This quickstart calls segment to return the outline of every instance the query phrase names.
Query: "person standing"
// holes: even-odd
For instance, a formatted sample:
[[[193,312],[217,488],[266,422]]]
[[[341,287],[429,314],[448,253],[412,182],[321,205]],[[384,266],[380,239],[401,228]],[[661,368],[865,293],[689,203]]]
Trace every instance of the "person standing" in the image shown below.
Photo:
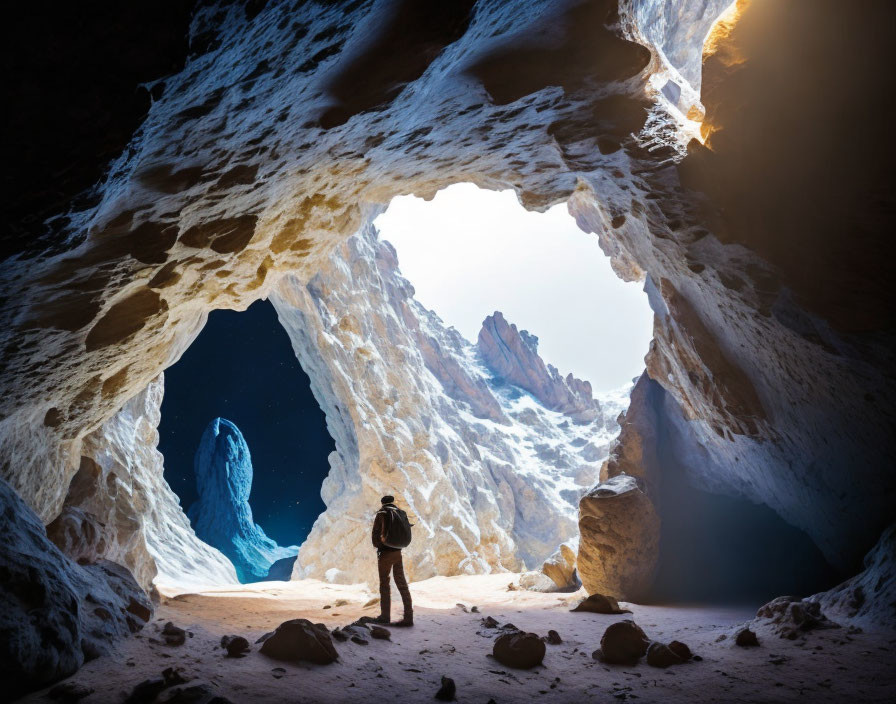
[[[410,525],[405,512],[396,506],[394,496],[388,495],[381,498],[381,507],[376,513],[372,530],[372,542],[377,551],[380,588],[380,600],[381,614],[374,621],[378,623],[390,624],[391,601],[390,574],[394,576],[395,582],[402,599],[404,613],[401,621],[391,623],[392,626],[413,626],[413,610],[411,596],[404,572],[401,549],[410,543]]]

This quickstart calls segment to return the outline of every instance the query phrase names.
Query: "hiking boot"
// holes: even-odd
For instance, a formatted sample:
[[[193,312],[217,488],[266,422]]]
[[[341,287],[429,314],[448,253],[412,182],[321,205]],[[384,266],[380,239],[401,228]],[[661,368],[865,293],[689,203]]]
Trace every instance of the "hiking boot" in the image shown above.
[[[390,625],[394,627],[413,627],[413,614],[405,614],[401,621],[392,622]]]

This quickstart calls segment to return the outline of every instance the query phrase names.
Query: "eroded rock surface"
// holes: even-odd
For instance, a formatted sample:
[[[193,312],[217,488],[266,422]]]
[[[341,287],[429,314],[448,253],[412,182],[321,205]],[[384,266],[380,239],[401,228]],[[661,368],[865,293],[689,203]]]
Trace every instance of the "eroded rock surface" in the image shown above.
[[[188,509],[188,515],[199,538],[223,553],[233,564],[241,583],[266,580],[274,563],[296,556],[297,547],[282,547],[266,536],[262,528],[254,522],[249,501],[253,476],[253,469],[248,445],[236,425],[224,418],[215,418],[208,424],[200,440],[194,460],[194,468],[199,499]]]
[[[479,349],[414,300],[412,287],[400,274],[395,250],[370,227],[341,246],[307,285],[291,276],[283,281],[271,298],[322,409],[336,445],[321,492],[327,510],[318,518],[300,551],[294,575],[348,582],[376,579],[368,532],[381,495],[394,494],[415,525],[413,542],[405,551],[405,570],[411,580],[433,576],[535,568],[576,535],[575,510],[580,495],[596,480],[602,454],[591,454],[595,444],[608,445],[623,398],[607,398],[605,411],[587,421],[545,407],[538,398],[493,372],[485,363]],[[528,363],[545,370],[542,359],[527,355],[516,364]],[[601,406],[592,400],[595,413]]]
[[[34,513],[4,481],[0,480],[0,601],[0,657],[6,677],[3,694],[13,698],[28,691],[45,686],[76,671],[84,662],[109,652],[115,640],[140,630],[151,619],[153,608],[148,598],[127,569],[102,559],[85,566],[76,565],[48,539],[43,525]]]

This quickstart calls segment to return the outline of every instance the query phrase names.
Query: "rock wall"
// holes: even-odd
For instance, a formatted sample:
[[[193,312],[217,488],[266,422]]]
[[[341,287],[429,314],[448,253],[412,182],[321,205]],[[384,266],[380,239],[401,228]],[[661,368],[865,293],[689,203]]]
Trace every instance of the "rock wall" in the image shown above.
[[[381,495],[393,494],[415,523],[413,544],[406,550],[405,567],[411,580],[442,574],[481,573],[537,567],[563,543],[576,538],[575,509],[580,495],[594,482],[616,428],[615,420],[625,400],[610,399],[604,408],[581,388],[579,401],[590,410],[585,421],[578,406],[556,411],[515,383],[518,375],[536,379],[548,369],[531,345],[532,335],[505,324],[502,338],[512,350],[504,358],[508,367],[490,367],[492,345],[483,334],[474,346],[413,299],[413,287],[400,275],[395,250],[370,227],[341,246],[307,285],[292,277],[283,280],[271,298],[324,413],[336,446],[321,493],[327,507],[300,550],[294,574],[338,581],[376,580],[370,529]],[[485,331],[504,318],[498,313],[485,320]]]
[[[282,547],[266,536],[262,528],[254,522],[249,501],[253,476],[253,469],[248,445],[236,425],[222,418],[216,418],[211,421],[204,431],[195,455],[194,466],[199,499],[189,507],[188,515],[199,539],[223,553],[233,564],[240,582],[265,581],[273,564],[277,561],[295,556],[298,547]]]
[[[77,560],[103,558],[126,566],[145,590],[150,591],[154,582],[177,585],[234,583],[237,576],[230,561],[220,552],[198,539],[176,496],[163,477],[163,457],[156,448],[164,381],[161,375],[97,430],[86,437],[81,447],[80,467],[69,485],[61,514],[49,527],[50,538],[71,557]]]

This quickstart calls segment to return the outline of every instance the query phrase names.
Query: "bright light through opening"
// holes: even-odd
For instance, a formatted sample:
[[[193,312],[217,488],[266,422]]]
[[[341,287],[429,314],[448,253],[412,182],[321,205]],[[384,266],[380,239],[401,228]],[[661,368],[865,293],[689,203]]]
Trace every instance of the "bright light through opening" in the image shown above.
[[[497,192],[480,189],[471,184],[457,184],[443,190],[430,202],[411,196],[396,197],[375,223],[382,236],[396,247],[402,273],[415,287],[418,300],[474,343],[484,318],[499,309],[509,322],[539,337],[539,355],[563,374],[569,373],[591,382],[595,392],[610,391],[626,385],[642,372],[652,332],[652,313],[640,284],[624,282],[615,275],[595,236],[581,231],[563,204],[541,214],[523,210],[512,191]]]

